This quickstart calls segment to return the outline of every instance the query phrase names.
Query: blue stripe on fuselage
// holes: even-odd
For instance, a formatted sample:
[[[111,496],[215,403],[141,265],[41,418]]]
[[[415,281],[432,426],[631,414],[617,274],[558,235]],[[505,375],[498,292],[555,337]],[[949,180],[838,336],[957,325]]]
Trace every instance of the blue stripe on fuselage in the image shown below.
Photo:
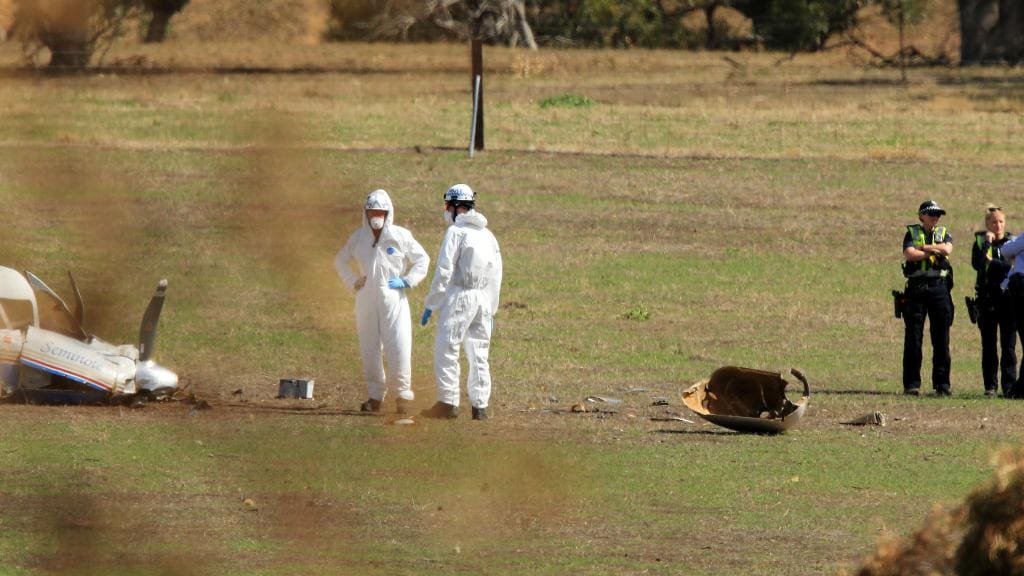
[[[96,383],[79,376],[33,361],[22,356],[21,362],[33,368],[63,377],[67,378],[71,380],[88,386],[104,392],[110,392],[110,389],[104,387]]]

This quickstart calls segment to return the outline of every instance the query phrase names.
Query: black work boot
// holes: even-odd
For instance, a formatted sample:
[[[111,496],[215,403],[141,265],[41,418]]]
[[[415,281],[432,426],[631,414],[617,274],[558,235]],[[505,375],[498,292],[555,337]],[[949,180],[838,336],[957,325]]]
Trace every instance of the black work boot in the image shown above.
[[[381,401],[371,398],[364,402],[360,406],[360,412],[380,412],[381,406]]]
[[[438,401],[431,408],[421,411],[420,415],[427,418],[448,419],[453,419],[458,417],[458,407]]]
[[[472,420],[485,420],[489,418],[486,408],[482,408],[472,407]]]
[[[402,415],[408,414],[411,402],[411,401],[400,397],[396,399],[396,413]]]

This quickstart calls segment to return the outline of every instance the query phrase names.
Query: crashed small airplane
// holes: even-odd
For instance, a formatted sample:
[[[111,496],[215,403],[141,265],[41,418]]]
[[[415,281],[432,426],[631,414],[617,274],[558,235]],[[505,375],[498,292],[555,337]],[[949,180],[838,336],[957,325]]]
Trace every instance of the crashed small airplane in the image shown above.
[[[167,398],[178,389],[178,375],[152,361],[158,320],[163,306],[167,284],[166,280],[161,280],[143,316],[138,345],[112,345],[83,330],[84,305],[74,277],[69,275],[75,298],[75,308],[73,314],[62,299],[38,277],[26,271],[24,275],[13,269],[0,266],[0,379],[6,395],[15,400],[30,402],[68,404],[96,403]]]
[[[697,383],[682,393],[683,403],[693,412],[712,423],[731,429],[743,432],[778,433],[786,431],[796,425],[802,417],[808,404],[810,393],[808,382],[800,371],[791,368],[790,373],[803,384],[804,392],[800,400],[794,404],[784,394],[788,383],[781,373],[739,367],[727,366],[718,369],[708,378]]]

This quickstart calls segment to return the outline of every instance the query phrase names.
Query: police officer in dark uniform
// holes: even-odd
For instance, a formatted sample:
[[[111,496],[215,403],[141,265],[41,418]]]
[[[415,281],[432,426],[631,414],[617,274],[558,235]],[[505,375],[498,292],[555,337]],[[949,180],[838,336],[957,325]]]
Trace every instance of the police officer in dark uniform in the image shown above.
[[[1012,265],[1007,277],[1002,286],[1007,295],[1010,302],[1010,306],[1014,313],[1015,325],[1019,337],[1024,345],[1024,233],[1002,246],[1001,251],[1002,257],[1008,261],[1012,261]],[[1024,369],[1018,373],[1018,379],[1009,391],[1005,390],[1006,383],[1004,381],[1004,395],[1009,398],[1024,399]]]
[[[977,311],[977,324],[981,333],[983,382],[986,396],[995,396],[998,392],[998,384],[1001,380],[1003,394],[1008,395],[1017,378],[1016,338],[1014,312],[1011,299],[1001,286],[1010,269],[1010,263],[1003,260],[1001,253],[1002,246],[1013,239],[1015,235],[1005,232],[1005,215],[999,207],[988,206],[985,215],[986,230],[975,233],[975,240],[972,250],[972,267],[977,271],[975,304]]]
[[[904,394],[919,396],[921,384],[922,345],[925,320],[930,318],[930,334],[933,351],[932,364],[932,385],[937,396],[950,396],[950,370],[951,362],[949,349],[950,329],[953,318],[953,305],[951,295],[953,284],[953,273],[949,258],[953,248],[952,239],[945,227],[938,226],[938,220],[946,213],[935,201],[929,200],[919,206],[919,224],[909,225],[903,241],[903,251],[905,262],[903,269],[906,280],[904,318],[905,330],[903,361],[903,378]]]

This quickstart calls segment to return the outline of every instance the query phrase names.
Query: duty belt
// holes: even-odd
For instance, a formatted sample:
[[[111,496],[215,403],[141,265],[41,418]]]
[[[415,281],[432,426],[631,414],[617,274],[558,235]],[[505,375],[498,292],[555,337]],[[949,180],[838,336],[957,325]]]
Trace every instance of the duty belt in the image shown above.
[[[933,286],[944,284],[948,275],[949,270],[931,270],[926,272],[913,275],[907,279],[907,283],[908,287]]]

